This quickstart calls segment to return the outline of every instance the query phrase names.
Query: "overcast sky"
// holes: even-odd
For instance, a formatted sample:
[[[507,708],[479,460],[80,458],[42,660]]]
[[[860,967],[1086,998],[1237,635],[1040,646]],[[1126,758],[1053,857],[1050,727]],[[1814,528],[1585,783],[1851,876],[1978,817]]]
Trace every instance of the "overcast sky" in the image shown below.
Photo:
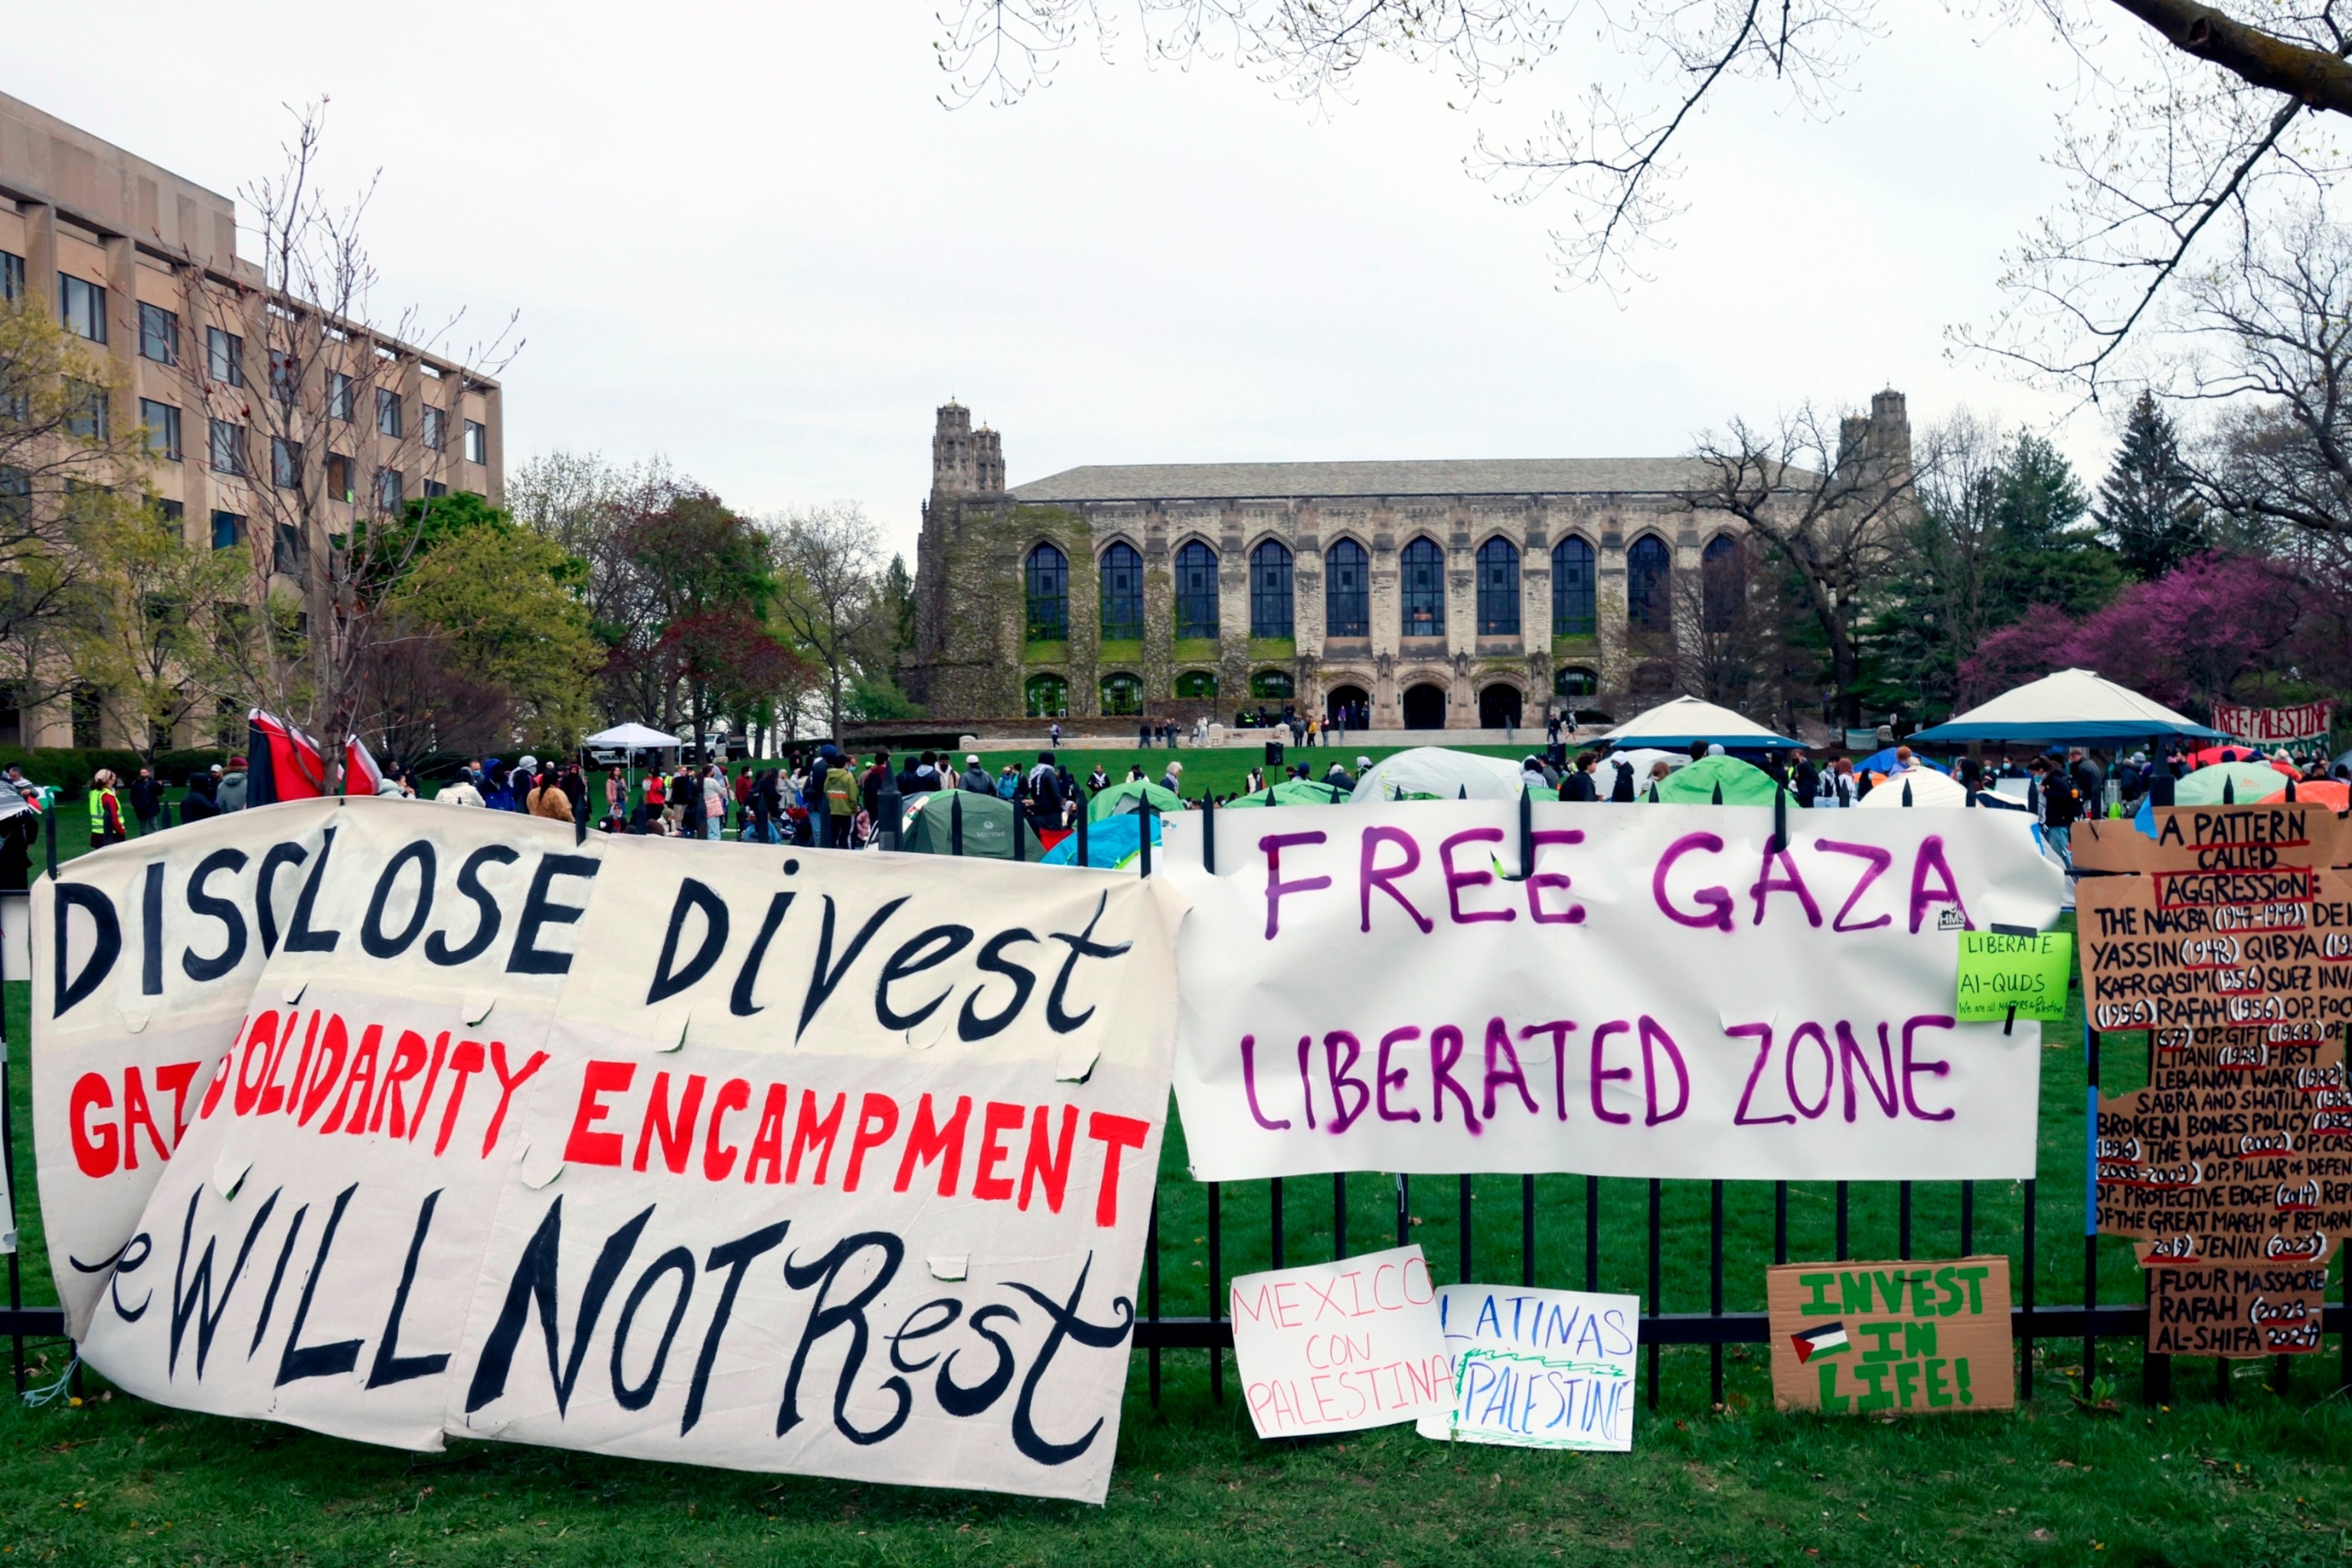
[[[2036,32],[1994,35],[1932,6],[1886,12],[1892,33],[1862,52],[1829,116],[1791,112],[1769,90],[1745,86],[1697,124],[1670,249],[1643,256],[1652,279],[1622,297],[1558,287],[1545,237],[1563,210],[1505,205],[1461,167],[1477,129],[1523,125],[1592,76],[1591,58],[1545,69],[1471,114],[1449,109],[1450,79],[1395,66],[1367,73],[1349,104],[1306,108],[1225,64],[1149,69],[1132,51],[1074,50],[1049,89],[1012,108],[942,109],[929,4],[409,4],[368,8],[241,0],[198,26],[182,3],[14,7],[0,88],[226,194],[277,168],[290,101],[331,97],[327,178],[348,189],[382,169],[368,238],[383,279],[377,306],[468,310],[457,347],[520,310],[523,349],[505,371],[509,467],[551,447],[669,459],[745,509],[856,499],[909,550],[928,477],[932,409],[952,395],[1001,431],[1013,483],[1083,463],[1141,461],[1672,455],[1734,415],[1762,420],[1803,400],[1852,406],[1889,384],[1908,392],[1916,426],[1960,405],[2050,426],[2064,405],[1946,351],[1946,328],[1990,316],[2000,255],[2056,192],[2042,162],[2069,63]],[[2102,416],[2078,413],[2054,431],[2080,464],[2103,466],[2109,437]]]

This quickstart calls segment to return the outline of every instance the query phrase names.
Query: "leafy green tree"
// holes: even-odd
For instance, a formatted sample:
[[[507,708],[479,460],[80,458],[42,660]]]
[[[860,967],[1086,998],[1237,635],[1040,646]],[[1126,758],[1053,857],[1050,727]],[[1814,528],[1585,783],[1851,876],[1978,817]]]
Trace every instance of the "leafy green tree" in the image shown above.
[[[2132,406],[2114,463],[2101,485],[2095,513],[2126,572],[2141,581],[2152,581],[2210,542],[2205,511],[2183,472],[2176,429],[2151,393],[2143,391]]]
[[[244,563],[236,553],[187,543],[178,524],[134,499],[91,491],[82,497],[79,531],[81,607],[69,645],[75,677],[98,690],[105,709],[150,765],[180,725],[215,714],[221,700],[246,694]]]

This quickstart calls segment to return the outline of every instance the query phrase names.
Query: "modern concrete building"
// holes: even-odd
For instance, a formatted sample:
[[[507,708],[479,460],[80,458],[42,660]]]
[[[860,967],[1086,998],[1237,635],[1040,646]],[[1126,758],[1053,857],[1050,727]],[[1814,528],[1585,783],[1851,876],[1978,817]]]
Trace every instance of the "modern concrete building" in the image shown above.
[[[305,552],[327,542],[282,520],[296,514],[278,491],[306,484],[324,503],[305,501],[299,513],[330,539],[372,510],[392,510],[404,499],[463,490],[499,502],[504,484],[500,386],[452,360],[335,319],[295,320],[303,312],[269,299],[264,269],[239,255],[236,202],[11,97],[0,93],[0,297],[36,302],[115,359],[134,389],[136,406],[110,408],[108,417],[147,426],[157,460],[153,486],[191,543],[258,549],[261,561],[298,569]],[[11,694],[0,695],[0,744],[98,744],[95,716],[58,701],[20,716]],[[276,408],[257,406],[286,374],[279,361],[295,364],[325,416],[315,431],[295,431],[297,394],[285,389]],[[264,344],[300,342],[310,353],[282,355]]]
[[[909,692],[937,717],[1221,715],[1286,705],[1377,729],[1470,729],[1538,722],[1554,708],[1622,719],[1675,693],[1675,646],[1711,613],[1712,593],[1677,592],[1741,570],[1740,521],[1690,504],[1709,472],[1692,458],[1612,458],[1083,466],[1007,489],[1001,437],[952,402],[937,412],[932,483],[919,546],[917,640]],[[1888,389],[1843,427],[1846,450],[1887,474],[1909,473],[1910,437],[1905,395]]]

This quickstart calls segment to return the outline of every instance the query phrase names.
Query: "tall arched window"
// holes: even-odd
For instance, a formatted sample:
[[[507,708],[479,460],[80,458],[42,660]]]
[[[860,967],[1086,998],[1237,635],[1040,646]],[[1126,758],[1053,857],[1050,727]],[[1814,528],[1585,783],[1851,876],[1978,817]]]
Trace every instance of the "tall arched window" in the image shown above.
[[[1174,683],[1174,692],[1177,699],[1184,700],[1213,700],[1217,695],[1217,679],[1213,672],[1194,670],[1179,675]]]
[[[1738,542],[1728,535],[1719,535],[1708,543],[1702,553],[1703,629],[1709,634],[1727,633],[1735,624],[1746,597],[1745,557]]]
[[[1277,541],[1268,540],[1258,545],[1250,555],[1251,637],[1265,638],[1288,638],[1294,636],[1293,596],[1293,559],[1291,552]]]
[[[1142,684],[1139,678],[1130,673],[1113,673],[1101,680],[1101,712],[1108,716],[1132,716],[1142,712]]]
[[[1415,538],[1400,553],[1402,636],[1408,637],[1443,637],[1445,629],[1444,601],[1444,567],[1443,552],[1434,542],[1425,538]]]
[[[1553,635],[1557,637],[1589,637],[1596,635],[1594,555],[1591,546],[1582,539],[1570,537],[1559,543],[1552,552],[1552,604]]]
[[[1061,676],[1050,674],[1040,674],[1028,679],[1024,687],[1027,716],[1033,718],[1059,718],[1067,716],[1067,684]]]
[[[1627,552],[1627,617],[1629,626],[1639,632],[1664,633],[1670,629],[1669,582],[1670,558],[1667,547],[1655,535],[1645,535],[1636,541]]]
[[[1333,544],[1325,553],[1326,597],[1326,636],[1331,637],[1369,637],[1369,558],[1363,547],[1351,540],[1341,539]]]
[[[1116,542],[1104,552],[1099,562],[1101,636],[1104,641],[1139,641],[1143,635],[1142,562],[1139,553],[1126,542]]]
[[[1028,640],[1038,641],[1061,641],[1068,638],[1068,575],[1066,556],[1052,544],[1039,544],[1027,555],[1024,572]]]
[[[1478,635],[1482,637],[1517,637],[1521,631],[1519,552],[1507,541],[1499,537],[1488,540],[1476,552],[1476,597]]]
[[[1181,547],[1175,556],[1174,636],[1179,638],[1215,638],[1219,631],[1218,561],[1213,550],[1196,540]]]

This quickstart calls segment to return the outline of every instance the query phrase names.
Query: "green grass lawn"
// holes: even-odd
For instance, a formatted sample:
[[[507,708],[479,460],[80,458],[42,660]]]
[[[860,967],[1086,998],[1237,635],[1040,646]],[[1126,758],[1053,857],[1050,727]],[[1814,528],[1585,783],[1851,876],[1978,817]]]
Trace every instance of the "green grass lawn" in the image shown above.
[[[1083,750],[1067,745],[1055,754],[1082,784],[1095,765],[1101,764],[1113,784],[1124,780],[1130,765],[1140,766],[1149,779],[1158,783],[1171,760],[1182,763],[1182,793],[1189,801],[1210,792],[1222,797],[1244,793],[1249,770],[1265,765],[1260,747],[1160,750]],[[1286,747],[1285,765],[1306,764],[1315,779],[1323,777],[1334,761],[1343,763],[1350,774],[1357,773],[1356,758],[1368,755],[1376,762],[1412,747],[1394,745],[1363,746],[1352,739],[1346,746]],[[1545,751],[1541,730],[1532,731],[1528,743],[1514,747],[1475,746],[1448,748],[1515,760]],[[1025,769],[1036,762],[1038,751],[981,752],[982,763],[992,776],[1009,763]],[[960,768],[964,753],[954,753],[953,760]],[[1277,781],[1282,770],[1269,770]]]
[[[1204,1352],[1166,1352],[1155,1406],[1144,1353],[1133,1357],[1116,1477],[1105,1509],[735,1473],[477,1442],[423,1457],[150,1405],[87,1380],[88,1403],[0,1415],[0,1560],[78,1563],[608,1564],[670,1558],[715,1563],[1495,1563],[2276,1564],[2340,1562],[2352,1554],[2352,1409],[2336,1389],[2342,1363],[2334,1336],[2276,1390],[2271,1363],[2238,1364],[2223,1398],[2213,1362],[2177,1363],[2171,1408],[2139,1405],[2137,1342],[2106,1341],[2091,1380],[2114,1408],[2084,1410],[2079,1341],[2040,1344],[2020,1411],[1887,1422],[1780,1415],[1772,1411],[1763,1346],[1727,1352],[1725,1405],[1710,1408],[1707,1350],[1665,1351],[1654,1410],[1643,1401],[1632,1455],[1597,1456],[1444,1446],[1398,1429],[1267,1445],[1252,1436],[1227,1358],[1223,1404],[1213,1401]],[[2050,1027],[2044,1054],[2038,1269],[2045,1302],[2079,1300],[2084,1077],[2079,1019]],[[1173,1316],[1207,1308],[1205,1190],[1185,1180],[1181,1131],[1172,1121],[1162,1167],[1161,1310]],[[1662,1309],[1707,1310],[1706,1184],[1665,1186]],[[1772,1247],[1772,1187],[1727,1183],[1727,1310],[1758,1309]],[[1601,1183],[1601,1286],[1647,1293],[1646,1182]],[[1538,1182],[1538,1282],[1582,1284],[1586,1183],[1573,1176]],[[1507,1175],[1474,1183],[1474,1274],[1517,1279],[1520,1183]],[[1457,1276],[1459,1184],[1423,1177],[1409,1188],[1405,1224],[1442,1281]],[[1313,1177],[1285,1184],[1288,1258],[1302,1262],[1329,1254],[1334,1184]],[[1395,1180],[1368,1172],[1347,1182],[1349,1247],[1366,1251],[1394,1240]],[[1229,1274],[1267,1262],[1265,1184],[1228,1193],[1223,1263]],[[1829,1257],[1834,1244],[1834,1188],[1801,1184],[1789,1195],[1791,1257]],[[1853,1189],[1851,1252],[1892,1257],[1900,1219],[1895,1187]],[[1914,1191],[1914,1253],[1931,1257],[1958,1247],[1958,1188],[1923,1183]],[[33,1152],[20,1142],[15,1161],[26,1300],[52,1300],[32,1195]],[[1978,1187],[1976,1247],[2021,1255],[2019,1187]],[[11,1098],[26,1126],[25,986],[7,986]],[[2127,1243],[2100,1243],[2102,1300],[2140,1299]],[[2110,1091],[2139,1082],[2140,1053],[2111,1049],[2104,1065]],[[37,1348],[38,1380],[62,1370],[58,1346]]]

